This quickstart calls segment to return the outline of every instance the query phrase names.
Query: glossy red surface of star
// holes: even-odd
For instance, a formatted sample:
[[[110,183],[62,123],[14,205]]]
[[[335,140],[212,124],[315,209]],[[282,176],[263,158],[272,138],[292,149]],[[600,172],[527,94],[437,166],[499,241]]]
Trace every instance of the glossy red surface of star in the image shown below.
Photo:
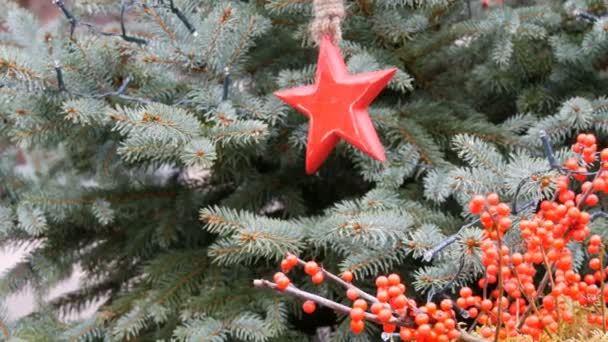
[[[329,37],[324,37],[321,42],[316,73],[316,82],[312,85],[277,91],[275,95],[310,118],[306,158],[306,172],[310,174],[314,173],[326,159],[340,139],[344,140],[376,159],[381,161],[385,161],[385,153],[368,113],[367,108],[384,88],[396,72],[395,68],[385,70],[356,74],[349,74],[339,49]]]

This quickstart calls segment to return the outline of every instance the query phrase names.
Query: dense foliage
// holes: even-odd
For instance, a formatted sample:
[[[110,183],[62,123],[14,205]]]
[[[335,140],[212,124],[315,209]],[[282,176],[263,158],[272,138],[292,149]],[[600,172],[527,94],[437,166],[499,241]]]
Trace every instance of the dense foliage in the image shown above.
[[[347,322],[321,310],[316,319],[301,320],[299,303],[250,286],[253,278],[275,274],[277,262],[289,251],[336,269],[349,270],[359,279],[395,271],[405,278],[412,296],[424,297],[454,291],[482,275],[481,248],[465,254],[466,241],[483,237],[481,227],[459,228],[471,219],[467,206],[473,194],[495,192],[506,202],[519,190],[522,203],[537,202],[557,188],[559,173],[543,158],[540,133],[544,129],[556,146],[556,157],[561,164],[575,152],[560,146],[580,129],[595,132],[601,141],[608,133],[607,62],[608,34],[603,1],[543,1],[542,5],[491,8],[472,17],[467,2],[444,0],[349,0],[342,49],[352,73],[394,66],[400,70],[369,111],[386,149],[388,161],[382,165],[345,144],[339,146],[316,175],[306,176],[303,163],[307,118],[283,105],[271,92],[312,81],[317,51],[307,36],[311,0],[232,1],[228,0],[87,0],[68,2],[55,1],[63,16],[42,27],[33,15],[9,1],[0,1],[0,244],[31,244],[32,253],[0,278],[0,299],[31,285],[42,302],[39,312],[15,322],[1,324],[0,334],[31,341],[129,340],[136,339],[287,341],[305,340],[323,326],[336,326],[332,341],[351,340]],[[71,274],[77,265],[88,274],[81,288],[49,302],[43,301],[48,290]],[[60,314],[77,311],[97,300],[105,301],[96,315],[79,322],[61,323]],[[346,301],[342,292],[324,284],[319,291],[338,301]],[[454,243],[434,255],[428,251],[455,232]],[[376,339],[380,331],[368,328],[358,339]],[[573,251],[576,265],[583,265],[584,251]],[[604,232],[605,224],[599,219],[590,228]]]

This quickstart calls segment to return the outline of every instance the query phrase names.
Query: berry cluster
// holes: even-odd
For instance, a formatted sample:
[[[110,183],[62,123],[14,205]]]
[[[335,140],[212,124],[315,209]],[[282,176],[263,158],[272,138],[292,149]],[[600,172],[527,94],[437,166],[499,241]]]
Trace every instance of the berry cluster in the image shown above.
[[[599,198],[594,192],[607,192],[608,174],[601,171],[608,168],[608,148],[598,153],[602,164],[598,172],[589,172],[586,165],[596,163],[598,158],[596,140],[592,134],[580,134],[573,149],[579,157],[566,160],[564,167],[568,174],[559,177],[556,182],[557,193],[555,199],[542,201],[536,214],[531,219],[523,219],[518,223],[523,244],[516,252],[501,243],[504,234],[512,225],[509,206],[499,201],[499,195],[475,196],[468,205],[471,213],[480,215],[480,221],[484,227],[486,240],[481,243],[482,261],[487,275],[479,281],[479,287],[487,289],[488,285],[496,284],[488,299],[472,296],[469,288],[463,288],[457,301],[459,307],[469,310],[469,314],[482,326],[479,332],[484,337],[488,338],[496,334],[501,338],[526,335],[538,341],[543,333],[558,333],[560,322],[572,322],[573,314],[566,304],[570,301],[576,301],[581,305],[596,306],[601,284],[603,301],[600,305],[603,313],[608,292],[603,290],[603,282],[606,276],[602,258],[604,250],[601,238],[595,235],[590,238],[588,249],[591,255],[599,253],[600,257],[591,259],[589,266],[595,273],[584,277],[573,271],[573,255],[566,246],[572,241],[580,243],[589,237],[590,231],[588,224],[592,216],[581,208],[592,207],[598,204]],[[598,315],[593,309],[588,316],[588,322],[605,326],[605,314]],[[539,269],[544,269],[545,279],[537,285],[533,279]],[[544,294],[548,282],[551,290]],[[592,181],[587,180],[591,176],[595,176]],[[580,194],[574,191],[580,188]],[[576,181],[582,182],[579,187]]]
[[[349,315],[351,319],[350,323],[351,331],[355,334],[361,333],[365,327],[365,319],[382,324],[384,333],[398,333],[401,338],[406,341],[412,340],[433,342],[438,341],[443,342],[456,339],[459,335],[452,301],[448,299],[443,300],[438,307],[433,301],[419,307],[416,302],[405,295],[407,289],[400,276],[396,274],[377,277],[375,282],[377,295],[373,296],[352,285],[353,273],[349,271],[345,271],[341,274],[340,278],[323,269],[314,261],[306,262],[289,253],[281,262],[282,271],[274,274],[274,288],[281,291],[295,290],[295,288],[286,274],[297,265],[304,265],[304,272],[310,276],[313,283],[318,284],[324,281],[326,275],[331,279],[336,281],[346,289],[346,297],[352,301],[352,307],[342,312]],[[320,303],[318,296],[308,295],[305,291],[298,290],[297,295],[305,298],[302,308],[305,313],[310,314],[314,313],[319,305],[327,305],[339,309],[343,306],[324,298]]]
[[[366,320],[382,324],[385,333],[399,334],[403,341],[449,341],[468,334],[456,325],[456,312],[467,312],[474,325],[469,328],[485,338],[502,339],[523,337],[537,342],[546,336],[559,335],[566,324],[574,322],[573,304],[578,305],[586,315],[588,324],[600,326],[606,331],[606,303],[608,299],[608,289],[604,283],[608,276],[608,268],[604,263],[605,243],[600,236],[590,234],[591,211],[600,201],[598,194],[608,193],[608,148],[598,153],[596,139],[592,134],[580,134],[572,148],[577,157],[566,160],[563,167],[556,167],[564,175],[544,180],[540,186],[555,185],[556,195],[539,203],[537,211],[529,217],[514,217],[508,204],[500,202],[499,194],[475,195],[467,206],[470,212],[478,217],[484,229],[483,239],[479,243],[485,274],[478,283],[484,295],[475,295],[470,287],[462,287],[455,302],[447,298],[438,304],[430,302],[420,306],[406,295],[406,288],[398,274],[377,277],[375,297],[352,285],[353,274],[346,270],[340,278],[321,268],[313,261],[305,262],[290,254],[281,263],[282,272],[275,273],[275,284],[269,286],[288,293],[293,286],[285,273],[300,263],[315,285],[321,283],[326,277],[335,281],[346,289],[346,297],[352,301],[352,308],[297,289],[290,293],[306,300],[303,305],[304,313],[313,313],[319,304],[351,316],[350,328],[356,335],[364,330]],[[592,256],[588,264],[589,274],[574,272],[572,251],[566,246],[572,243],[586,243],[588,253]],[[521,236],[521,242],[507,246],[503,241],[504,236],[514,225],[513,219],[518,219],[518,231],[513,233]],[[598,171],[589,171],[593,166],[599,164]]]

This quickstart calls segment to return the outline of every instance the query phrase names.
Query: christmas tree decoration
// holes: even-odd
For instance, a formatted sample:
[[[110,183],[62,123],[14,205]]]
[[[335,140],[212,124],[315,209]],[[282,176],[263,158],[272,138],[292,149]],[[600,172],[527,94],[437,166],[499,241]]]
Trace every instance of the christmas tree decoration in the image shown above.
[[[310,118],[310,123],[306,156],[306,173],[313,174],[328,156],[339,141],[343,139],[374,158],[381,161],[385,160],[384,150],[369,116],[367,108],[387,84],[397,70],[391,69],[359,74],[349,74],[338,47],[334,45],[330,36],[326,35],[322,38],[317,67],[315,84],[275,92],[275,95]]]
[[[384,150],[366,109],[385,87],[396,72],[397,68],[358,74],[349,74],[338,45],[341,39],[340,21],[344,16],[344,6],[341,0],[315,0],[313,4],[315,17],[311,25],[312,38],[320,45],[316,74],[315,84],[278,91],[274,93],[280,99],[309,117],[310,123],[306,155],[306,173],[313,174],[326,159],[341,138],[376,159],[382,161],[386,159]]]
[[[0,0],[0,250],[0,341],[190,341],[213,338],[214,342],[279,341],[401,341],[496,341],[603,341],[608,330],[608,289],[605,276],[608,229],[608,142],[607,3],[600,1],[485,1],[480,1],[326,0],[207,1],[171,0],[135,1]],[[38,2],[54,6],[54,22],[37,16],[22,4]],[[24,245],[28,252],[13,263],[2,257]],[[30,296],[36,306],[26,310],[12,299]],[[301,177],[308,144],[307,168],[314,177]],[[340,140],[340,151],[325,160]]]

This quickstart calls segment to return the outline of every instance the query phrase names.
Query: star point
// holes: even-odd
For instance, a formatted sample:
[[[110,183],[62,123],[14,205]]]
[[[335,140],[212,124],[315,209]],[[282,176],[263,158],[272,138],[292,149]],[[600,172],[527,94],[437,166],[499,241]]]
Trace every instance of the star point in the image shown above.
[[[381,161],[385,160],[384,150],[369,116],[367,108],[386,86],[397,70],[391,69],[355,74],[349,74],[340,51],[328,37],[324,37],[321,42],[315,84],[277,91],[274,95],[310,118],[306,158],[306,172],[312,174],[318,169],[341,139],[346,141],[372,157]]]

